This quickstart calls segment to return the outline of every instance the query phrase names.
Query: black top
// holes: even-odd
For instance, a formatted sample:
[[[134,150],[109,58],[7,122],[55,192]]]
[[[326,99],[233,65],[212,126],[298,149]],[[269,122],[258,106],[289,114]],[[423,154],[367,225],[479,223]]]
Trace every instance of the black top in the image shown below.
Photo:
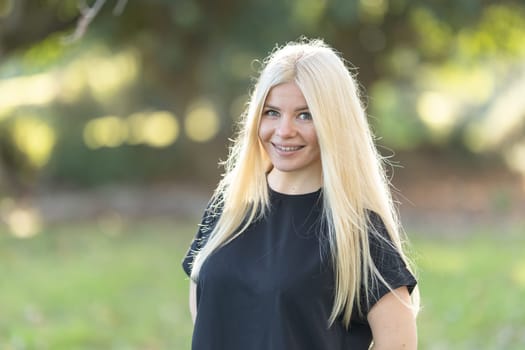
[[[341,318],[328,329],[328,319],[331,313],[334,294],[334,275],[326,241],[321,230],[322,196],[321,190],[304,195],[287,195],[270,190],[270,209],[264,218],[255,222],[241,235],[208,257],[201,269],[197,285],[197,312],[192,341],[192,350],[247,350],[368,349],[372,339],[371,331],[366,318],[361,318],[354,312],[349,330],[345,329]],[[407,269],[398,252],[383,240],[370,236],[370,250],[374,261],[383,276],[393,289],[406,285],[411,293],[417,281]],[[194,254],[204,244],[217,218],[210,217],[207,209],[199,230],[183,262],[183,268],[189,276]],[[373,304],[390,290],[379,282],[378,286],[369,291],[370,305],[363,305],[365,315]],[[372,214],[371,220],[378,232],[387,237],[386,228],[378,215]]]

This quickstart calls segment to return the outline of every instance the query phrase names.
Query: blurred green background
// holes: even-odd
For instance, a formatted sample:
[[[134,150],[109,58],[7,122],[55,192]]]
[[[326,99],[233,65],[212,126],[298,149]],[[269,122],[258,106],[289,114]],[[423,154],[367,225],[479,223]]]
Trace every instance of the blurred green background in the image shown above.
[[[380,152],[393,163],[389,170],[419,276],[423,307],[419,319],[420,349],[525,349],[525,313],[521,304],[525,295],[525,2],[504,0],[425,1],[405,0],[156,0],[146,1],[0,0],[0,349],[189,349],[192,328],[187,307],[187,280],[179,264],[194,233],[203,208],[222,172],[216,163],[226,158],[228,143],[260,62],[276,45],[305,36],[322,38],[341,52],[357,74]],[[93,18],[90,9],[100,9]]]

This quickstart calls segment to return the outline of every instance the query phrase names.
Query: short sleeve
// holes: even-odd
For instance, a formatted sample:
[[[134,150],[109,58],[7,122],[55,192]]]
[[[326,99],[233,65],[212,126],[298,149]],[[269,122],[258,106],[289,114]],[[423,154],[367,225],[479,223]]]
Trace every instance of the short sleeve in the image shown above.
[[[394,289],[404,286],[408,288],[409,293],[412,293],[417,283],[416,279],[407,267],[398,250],[392,243],[389,235],[383,221],[379,215],[370,211],[370,220],[369,239],[370,253],[376,267],[381,275],[393,290]],[[363,308],[366,314],[377,301],[391,290],[382,281],[378,280],[373,282],[369,279],[368,301],[370,303]]]
[[[191,273],[194,259],[196,255],[202,248],[205,244],[211,232],[212,232],[221,213],[214,209],[213,201],[210,201],[207,206],[205,210],[200,224],[199,224],[197,233],[190,245],[190,246],[182,262],[183,269],[188,276],[191,276]]]

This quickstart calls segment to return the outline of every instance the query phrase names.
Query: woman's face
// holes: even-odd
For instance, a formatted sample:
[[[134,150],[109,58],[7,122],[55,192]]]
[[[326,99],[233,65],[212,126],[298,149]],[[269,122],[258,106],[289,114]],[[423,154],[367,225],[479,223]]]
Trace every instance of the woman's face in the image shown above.
[[[272,88],[269,92],[263,107],[259,130],[259,137],[275,169],[288,175],[296,175],[318,177],[321,172],[321,162],[319,145],[311,114],[305,99],[299,87],[294,83],[283,83]]]

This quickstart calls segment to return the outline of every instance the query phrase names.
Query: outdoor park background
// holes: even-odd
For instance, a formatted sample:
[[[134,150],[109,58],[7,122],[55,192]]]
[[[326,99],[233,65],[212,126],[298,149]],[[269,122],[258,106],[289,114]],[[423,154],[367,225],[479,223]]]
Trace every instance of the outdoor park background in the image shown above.
[[[324,38],[355,66],[380,150],[395,166],[391,169],[403,220],[418,269],[423,306],[419,319],[420,349],[525,349],[525,70],[525,2],[516,0],[417,1],[413,0],[234,0],[214,1],[194,0],[112,1],[0,0],[0,349],[190,349],[191,323],[187,306],[187,280],[179,264],[196,229],[201,212],[221,173],[216,161],[225,158],[235,119],[241,112],[258,65],[252,60],[264,57],[275,46],[303,35]],[[82,36],[75,38],[81,12],[89,6],[103,5]]]

